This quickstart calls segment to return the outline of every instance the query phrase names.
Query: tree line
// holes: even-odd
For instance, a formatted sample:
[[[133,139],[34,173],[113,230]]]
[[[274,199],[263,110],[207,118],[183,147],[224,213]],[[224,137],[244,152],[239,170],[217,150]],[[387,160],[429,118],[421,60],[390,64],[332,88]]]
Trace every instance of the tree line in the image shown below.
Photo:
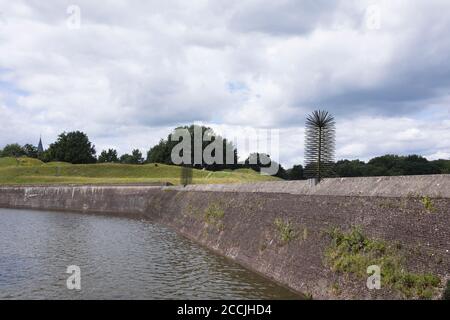
[[[159,143],[148,150],[145,158],[140,150],[135,149],[128,153],[119,156],[117,150],[113,149],[103,150],[97,157],[95,146],[90,142],[88,137],[85,133],[78,131],[61,133],[55,142],[49,145],[48,149],[39,154],[37,147],[30,144],[20,145],[16,143],[6,145],[0,152],[0,157],[27,157],[40,159],[45,162],[60,161],[75,164],[108,163],[136,164],[159,163],[173,165],[171,154],[173,148],[178,142],[171,139],[171,134],[165,139],[161,139]],[[342,160],[332,163],[329,177],[393,176],[402,175],[450,174],[450,160],[440,160],[430,161],[423,157],[418,155],[401,156],[395,155],[386,155],[377,157],[366,162],[358,160]],[[270,166],[270,155],[259,153],[250,154],[245,161],[238,163],[238,151],[231,142],[216,135],[210,128],[201,126],[202,133],[209,132],[213,134],[211,140],[220,139],[223,147],[223,156],[225,157],[227,148],[233,150],[233,163],[227,164],[224,158],[223,164],[208,164],[203,161],[193,166],[194,168],[214,171],[225,170],[232,170],[242,168],[248,168],[259,172],[264,166]],[[305,168],[300,164],[295,165],[291,168],[285,169],[280,164],[274,163],[280,167],[276,176],[288,180],[298,180],[305,179]],[[195,127],[191,125],[178,128],[187,129],[192,135]],[[202,141],[202,151],[206,148],[210,141]]]

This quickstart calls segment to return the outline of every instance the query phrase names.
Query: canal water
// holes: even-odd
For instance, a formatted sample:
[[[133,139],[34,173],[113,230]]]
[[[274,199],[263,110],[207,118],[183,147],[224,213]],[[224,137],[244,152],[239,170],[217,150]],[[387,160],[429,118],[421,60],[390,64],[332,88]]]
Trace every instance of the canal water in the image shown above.
[[[145,221],[116,217],[58,212],[52,212],[0,209],[0,299],[299,299],[296,294],[265,279],[183,238],[167,228]],[[67,279],[75,274],[66,273],[68,266],[79,266],[81,290],[68,290]]]

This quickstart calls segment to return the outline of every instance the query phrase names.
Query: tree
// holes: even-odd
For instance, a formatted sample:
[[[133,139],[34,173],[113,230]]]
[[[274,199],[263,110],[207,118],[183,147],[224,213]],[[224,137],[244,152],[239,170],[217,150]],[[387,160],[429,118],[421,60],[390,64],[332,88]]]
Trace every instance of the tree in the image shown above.
[[[339,160],[334,166],[334,173],[339,177],[381,176],[417,175],[448,173],[450,173],[445,169],[447,164],[450,169],[450,160],[443,160],[429,161],[425,158],[417,155],[400,156],[390,154],[382,156],[376,157],[368,161],[367,164],[359,160]]]
[[[57,141],[51,144],[50,145],[44,156],[45,160],[50,161],[61,161],[76,164],[81,164],[96,163],[95,153],[96,155],[95,147],[89,140],[88,136],[85,133],[78,131],[66,133],[64,132],[59,135]]]
[[[330,115],[327,111],[318,110],[307,116],[306,123],[305,152],[305,169],[307,177],[313,177],[318,178],[319,182],[325,176],[330,175],[332,166],[334,162],[335,140],[335,124],[334,117]]]
[[[228,169],[237,169],[237,151],[232,142],[229,141],[214,133],[212,129],[204,126],[190,125],[191,126],[176,127],[172,133],[168,135],[167,139],[163,139],[148,151],[146,162],[149,163],[155,163],[174,164],[172,160],[171,154],[174,147],[179,144],[181,140],[174,139],[174,135],[177,130],[182,129],[187,130],[191,138],[191,159],[190,164],[192,164],[194,168],[211,170],[214,171]],[[202,140],[201,143],[201,149],[202,155],[206,148],[211,144],[218,141],[222,147],[223,159],[218,159],[218,163],[209,164],[204,161],[203,157],[201,163],[194,163],[194,137]],[[226,163],[227,152],[232,152],[233,163]],[[207,137],[209,141],[203,141],[203,137]],[[195,131],[199,133],[198,135],[194,135]],[[212,156],[217,155],[213,151]]]
[[[260,172],[262,167],[266,167],[270,166],[271,160],[269,155],[265,153],[261,153],[255,152],[257,153],[252,153],[246,158],[244,162],[244,166],[245,168],[249,168],[257,172]]]
[[[285,179],[287,178],[287,173],[285,169],[279,164],[275,161],[271,160],[270,155],[263,153],[251,153],[244,162],[244,167],[249,168],[257,172],[261,172],[261,168],[268,168],[272,166],[278,169],[275,175],[280,178]]]
[[[120,163],[125,164],[131,164],[133,163],[132,158],[133,157],[129,154],[123,154],[120,158]]]
[[[38,158],[38,151],[37,147],[34,146],[30,144],[25,144],[23,147],[26,156],[32,158]]]
[[[445,174],[450,174],[450,160],[439,159],[439,160],[432,161],[431,163],[435,165],[440,168],[440,173]]]
[[[366,173],[370,176],[381,176],[400,175],[402,174],[395,165],[399,163],[400,156],[396,155],[389,154],[383,156],[372,158],[368,163],[368,169]]]
[[[24,156],[26,155],[26,151],[23,147],[16,143],[12,144],[9,144],[5,146],[2,152],[1,156],[4,157],[19,157]]]
[[[135,148],[132,152],[132,158],[134,163],[138,164],[142,164],[144,161],[144,157],[143,159],[142,152],[140,150],[136,149]]]
[[[385,155],[371,159],[368,163],[364,175],[371,176],[387,176],[410,175],[438,174],[443,172],[441,168],[435,162],[429,162],[426,158],[416,155],[401,156],[395,155]]]
[[[130,154],[125,154],[120,157],[120,162],[126,164],[142,164],[144,161],[141,151],[137,149],[133,149],[131,156]]]
[[[98,162],[101,163],[115,163],[119,162],[118,154],[116,150],[114,149],[108,149],[107,151],[105,150],[102,151],[98,158]]]
[[[441,173],[441,169],[435,164],[430,162],[425,158],[417,155],[410,155],[405,157],[401,157],[401,160],[398,166],[402,171],[402,175],[420,175],[433,174],[437,174]]]
[[[290,169],[288,169],[286,173],[288,181],[289,180],[303,180],[304,178],[304,170],[302,165],[295,165]]]
[[[157,163],[172,164],[171,157],[171,152],[172,148],[175,144],[172,145],[169,140],[167,140],[161,139],[159,143],[150,149],[147,153],[147,157],[146,162],[149,163]]]
[[[341,160],[337,162],[336,163],[333,170],[337,177],[357,177],[364,176],[366,171],[367,166],[363,161],[357,160]]]

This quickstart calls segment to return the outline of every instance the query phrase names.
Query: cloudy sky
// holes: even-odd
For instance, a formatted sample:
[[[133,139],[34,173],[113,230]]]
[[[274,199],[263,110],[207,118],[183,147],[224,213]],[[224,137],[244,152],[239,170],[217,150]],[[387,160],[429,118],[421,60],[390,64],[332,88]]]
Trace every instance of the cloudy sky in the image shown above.
[[[244,135],[249,128],[279,130],[281,141],[279,155],[281,163],[286,166],[303,162],[303,128],[306,114],[317,108],[327,109],[335,115],[337,123],[337,158],[364,159],[388,153],[405,154],[418,153],[430,159],[450,158],[450,0],[329,1],[323,0],[213,0],[150,1],[146,0],[82,1],[0,0],[0,147],[12,142],[36,144],[41,133],[45,144],[53,142],[61,131],[81,130],[87,133],[99,151],[112,146],[122,154],[136,148],[147,150],[177,125],[195,123],[208,125],[226,136]]]

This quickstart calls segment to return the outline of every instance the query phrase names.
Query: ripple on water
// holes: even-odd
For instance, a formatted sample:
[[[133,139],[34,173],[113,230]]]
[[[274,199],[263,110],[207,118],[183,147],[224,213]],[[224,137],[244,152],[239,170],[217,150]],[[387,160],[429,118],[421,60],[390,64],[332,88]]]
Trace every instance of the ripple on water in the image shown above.
[[[35,211],[0,209],[0,299],[224,299],[297,299],[299,296],[221,257],[215,255],[201,247],[181,237],[164,227],[145,221],[105,216]],[[66,285],[66,268],[70,265],[78,265],[81,269],[81,291],[67,290]]]

